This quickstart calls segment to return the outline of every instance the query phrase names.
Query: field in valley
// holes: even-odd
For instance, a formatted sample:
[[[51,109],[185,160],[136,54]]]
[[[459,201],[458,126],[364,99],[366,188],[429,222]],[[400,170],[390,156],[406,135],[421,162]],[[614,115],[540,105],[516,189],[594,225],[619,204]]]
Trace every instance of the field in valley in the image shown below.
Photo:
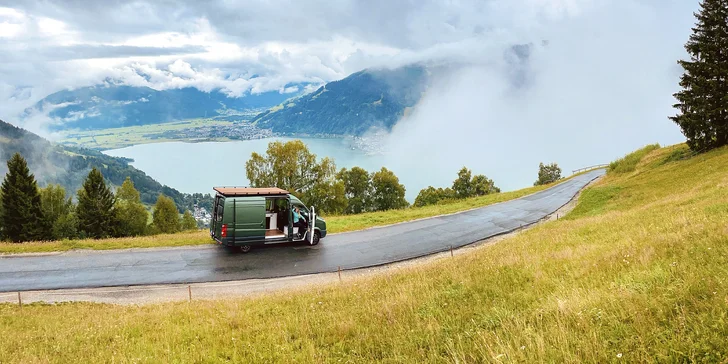
[[[234,122],[210,119],[193,119],[156,124],[97,130],[81,131],[69,131],[63,132],[63,136],[59,143],[66,145],[102,150],[117,149],[139,144],[156,143],[172,141],[195,141],[199,139],[203,141],[227,141],[232,140],[224,136],[200,138],[201,130],[208,132],[212,128],[218,128],[225,129],[234,127]]]

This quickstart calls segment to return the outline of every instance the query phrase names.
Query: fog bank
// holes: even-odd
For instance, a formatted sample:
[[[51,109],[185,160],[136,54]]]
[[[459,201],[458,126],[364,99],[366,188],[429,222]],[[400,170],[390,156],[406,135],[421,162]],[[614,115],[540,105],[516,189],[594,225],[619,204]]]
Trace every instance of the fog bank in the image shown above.
[[[619,2],[587,2],[576,11],[544,16],[538,24],[514,29],[511,34],[523,44],[530,44],[524,57],[513,55],[511,39],[500,45],[500,51],[493,51],[492,39],[487,42],[488,54],[476,48],[460,49],[467,64],[433,76],[433,83],[414,111],[396,125],[387,139],[385,165],[409,179],[400,181],[406,185],[409,198],[428,185],[444,187],[451,184],[459,168],[466,166],[493,179],[504,191],[530,186],[536,179],[539,162],[557,162],[567,177],[576,168],[608,162],[646,144],[658,142],[667,145],[685,141],[679,129],[667,116],[674,114],[672,94],[678,90],[678,79],[682,70],[675,62],[685,56],[683,45],[687,39],[694,20],[692,12],[697,9],[697,2],[624,0]]]

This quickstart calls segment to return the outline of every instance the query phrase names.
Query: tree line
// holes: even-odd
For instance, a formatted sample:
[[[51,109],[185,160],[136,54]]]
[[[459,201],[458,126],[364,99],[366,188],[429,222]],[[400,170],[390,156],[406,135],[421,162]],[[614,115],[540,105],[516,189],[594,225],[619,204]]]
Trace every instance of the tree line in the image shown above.
[[[319,160],[301,140],[270,142],[264,155],[253,152],[250,159],[246,162],[246,175],[252,187],[278,187],[289,191],[307,203],[316,207],[318,211],[328,214],[355,214],[405,208],[411,206],[405,199],[406,190],[394,173],[383,166],[379,171],[371,172],[359,167],[337,169],[333,160],[327,157]],[[451,188],[435,188],[430,186],[420,191],[413,205],[417,207],[500,192],[494,181],[483,175],[472,175],[472,171],[463,166]],[[539,185],[551,183],[561,178],[561,169],[554,163],[545,166],[542,162],[539,166],[539,175],[535,185]]]
[[[265,156],[254,152],[246,163],[246,175],[252,187],[277,187],[287,190],[321,212],[328,214],[351,214],[372,211],[380,211],[403,208],[410,205],[405,199],[406,190],[393,172],[383,167],[378,171],[370,173],[359,167],[338,170],[333,160],[327,157],[319,160],[300,139],[286,142],[277,141],[269,143]]]
[[[49,185],[44,188],[38,188],[36,179],[30,172],[26,160],[17,152],[7,162],[8,170],[0,188],[0,235],[3,239],[17,242],[82,238],[100,238],[148,235],[198,229],[197,224],[189,209],[180,217],[176,204],[170,197],[160,194],[153,209],[151,223],[149,223],[149,214],[141,201],[140,194],[128,176],[114,194],[99,170],[94,168],[89,172],[81,187],[76,193],[77,201],[74,205],[72,197],[67,197],[65,189],[59,185]]]

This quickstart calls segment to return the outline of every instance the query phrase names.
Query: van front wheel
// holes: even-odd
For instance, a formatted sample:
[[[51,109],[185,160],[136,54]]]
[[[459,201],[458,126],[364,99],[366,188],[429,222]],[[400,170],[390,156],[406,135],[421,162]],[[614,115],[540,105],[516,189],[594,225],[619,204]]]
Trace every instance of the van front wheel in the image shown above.
[[[314,234],[313,241],[308,243],[310,244],[308,245],[314,246],[318,244],[320,240],[320,234],[319,232],[315,232]]]
[[[239,250],[243,253],[247,253],[253,248],[249,245],[243,245],[239,247]]]

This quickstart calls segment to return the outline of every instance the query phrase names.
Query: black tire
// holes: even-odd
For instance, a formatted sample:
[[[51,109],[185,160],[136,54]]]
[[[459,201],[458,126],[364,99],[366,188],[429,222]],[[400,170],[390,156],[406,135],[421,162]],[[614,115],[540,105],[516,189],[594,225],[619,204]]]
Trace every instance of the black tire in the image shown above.
[[[309,242],[310,247],[311,246],[314,246],[318,244],[320,240],[320,233],[318,232],[316,232],[314,233],[313,242]]]
[[[252,246],[248,245],[241,245],[243,246],[239,246],[239,248],[240,252],[245,253],[249,253],[252,248]]]

